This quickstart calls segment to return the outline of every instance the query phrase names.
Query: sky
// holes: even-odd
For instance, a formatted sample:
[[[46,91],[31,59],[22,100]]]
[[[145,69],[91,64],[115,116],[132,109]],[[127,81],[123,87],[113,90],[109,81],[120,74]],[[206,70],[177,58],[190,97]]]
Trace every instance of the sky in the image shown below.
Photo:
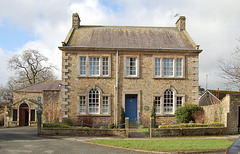
[[[231,55],[240,44],[239,40],[240,36],[240,1],[238,0],[184,0],[92,0],[43,0],[39,1],[33,0],[0,0],[0,81],[0,85],[5,86],[9,77],[15,74],[8,68],[8,60],[15,54],[17,54],[24,50],[31,49],[37,50],[49,58],[49,62],[56,65],[58,69],[56,72],[60,80],[61,78],[61,52],[58,48],[64,40],[70,30],[72,22],[72,13],[76,12],[80,15],[82,25],[108,25],[131,26],[147,26],[174,27],[178,17],[175,17],[176,14],[186,17],[186,29],[196,44],[203,50],[200,54],[199,63],[199,83],[201,87],[209,89],[215,89],[220,88],[220,90],[232,87],[226,87],[222,84],[222,80],[219,76],[220,71],[218,65],[221,60],[231,58]]]

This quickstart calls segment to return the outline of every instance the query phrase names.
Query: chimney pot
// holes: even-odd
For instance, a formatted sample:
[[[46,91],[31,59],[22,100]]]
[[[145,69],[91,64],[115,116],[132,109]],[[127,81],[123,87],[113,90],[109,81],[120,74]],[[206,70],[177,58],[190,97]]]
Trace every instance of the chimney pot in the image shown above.
[[[185,16],[180,16],[176,23],[176,27],[179,28],[180,31],[187,29],[186,28],[185,22],[186,18]]]
[[[80,23],[81,21],[79,17],[78,13],[73,13],[72,18],[72,28],[79,28],[80,27]]]
[[[219,88],[217,88],[217,91],[219,91]]]

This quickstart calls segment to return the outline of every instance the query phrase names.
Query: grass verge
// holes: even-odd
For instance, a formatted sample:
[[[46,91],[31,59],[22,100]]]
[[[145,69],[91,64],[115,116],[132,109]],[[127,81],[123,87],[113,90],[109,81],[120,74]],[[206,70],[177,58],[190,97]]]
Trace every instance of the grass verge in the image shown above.
[[[186,151],[202,151],[219,150],[223,150],[225,149],[232,144],[232,142],[227,140],[219,139],[162,139],[158,140],[94,140],[88,141],[94,143],[107,145],[126,148],[135,149],[145,150],[156,151],[173,152],[173,151],[177,152]]]

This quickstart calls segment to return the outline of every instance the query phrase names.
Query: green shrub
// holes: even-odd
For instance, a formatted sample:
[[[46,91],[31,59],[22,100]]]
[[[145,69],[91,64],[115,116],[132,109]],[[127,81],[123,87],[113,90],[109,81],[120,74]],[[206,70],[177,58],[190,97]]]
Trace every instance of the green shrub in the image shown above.
[[[200,111],[204,110],[203,109],[197,105],[196,104],[186,103],[185,102],[184,106],[181,107],[175,111],[176,122],[179,123],[189,123],[191,121],[195,122],[195,120],[193,116],[194,113]]]
[[[114,123],[109,123],[108,126],[108,128],[113,129],[114,127]]]
[[[121,115],[120,128],[125,128],[125,113],[123,108],[122,107]]]

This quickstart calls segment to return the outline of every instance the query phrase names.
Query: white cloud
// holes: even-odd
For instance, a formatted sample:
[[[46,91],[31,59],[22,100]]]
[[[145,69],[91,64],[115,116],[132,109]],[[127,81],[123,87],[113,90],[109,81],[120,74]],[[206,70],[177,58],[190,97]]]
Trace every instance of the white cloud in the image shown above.
[[[214,89],[218,87],[223,89],[223,86],[215,81],[220,80],[217,75],[218,64],[217,60],[224,57],[235,50],[235,48],[239,43],[236,39],[240,37],[240,20],[238,20],[240,16],[240,0],[221,0],[223,1],[214,0],[210,1],[206,0],[193,0],[195,1],[184,0],[180,1],[176,0],[162,1],[164,0],[155,0],[151,1],[145,0],[123,0],[111,1],[107,0],[103,1],[93,0],[72,0],[68,1],[62,0],[40,1],[36,2],[33,0],[21,0],[1,1],[0,11],[0,24],[4,24],[2,19],[7,19],[22,29],[33,33],[37,39],[33,41],[26,42],[23,46],[19,47],[19,50],[28,49],[36,49],[41,51],[49,58],[51,62],[61,67],[61,52],[58,48],[64,40],[71,26],[71,21],[72,13],[78,12],[81,19],[81,24],[86,25],[122,25],[145,26],[175,26],[177,18],[173,18],[175,14],[185,15],[187,19],[187,30],[197,45],[198,43],[203,51],[200,55],[200,84],[205,88],[205,82],[206,74],[209,74],[209,88]],[[1,50],[0,55],[10,56],[8,52]],[[115,7],[109,8],[113,3]],[[6,77],[1,77],[4,81]],[[59,76],[61,74],[59,70]]]

